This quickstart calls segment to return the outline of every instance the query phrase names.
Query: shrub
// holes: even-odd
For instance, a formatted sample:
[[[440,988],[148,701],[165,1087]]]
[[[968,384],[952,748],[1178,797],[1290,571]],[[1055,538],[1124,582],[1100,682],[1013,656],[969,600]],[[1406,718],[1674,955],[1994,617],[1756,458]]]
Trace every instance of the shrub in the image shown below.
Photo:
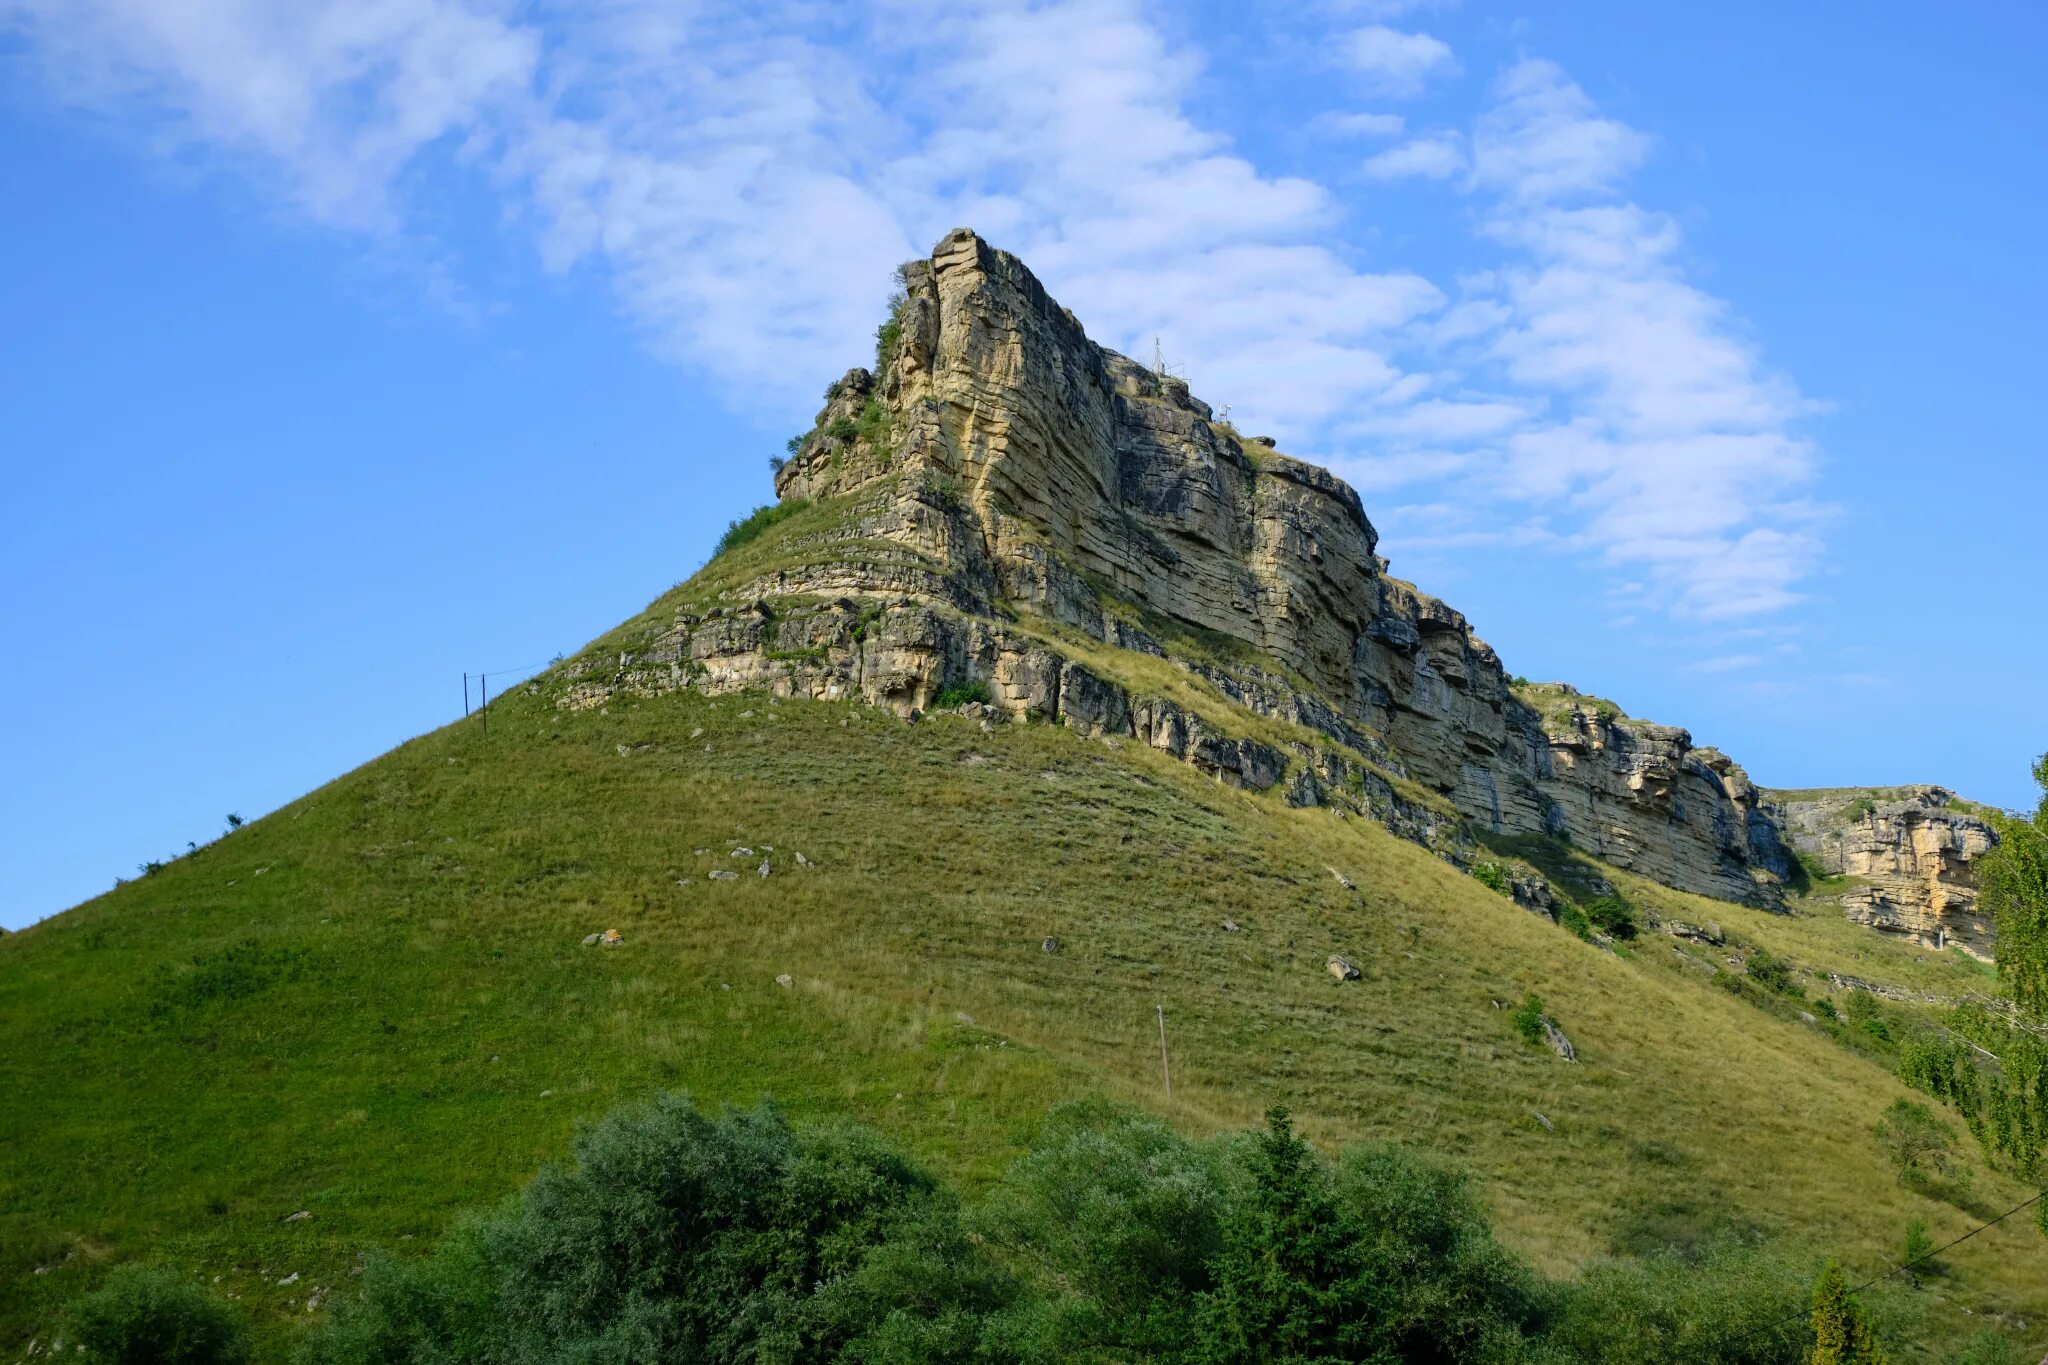
[[[1930,1173],[1945,1176],[1955,1170],[1952,1134],[1926,1105],[1901,1098],[1893,1100],[1874,1130],[1901,1183]]]
[[[1517,1033],[1527,1042],[1533,1045],[1545,1045],[1545,1039],[1543,1002],[1534,994],[1529,992],[1511,1014],[1511,1021]]]
[[[77,1299],[69,1314],[69,1330],[85,1361],[122,1365],[239,1365],[250,1357],[248,1333],[240,1317],[227,1303],[168,1272],[130,1264],[116,1269],[102,1287]]]
[[[1227,1205],[1220,1150],[1194,1146],[1160,1121],[1096,1101],[1055,1108],[1025,1155],[1014,1162],[977,1216],[978,1230],[1035,1274],[1041,1284],[1063,1290],[1061,1306],[1045,1316],[1043,1345],[1055,1356],[1099,1346],[1132,1355],[1185,1352],[1193,1342],[1196,1297],[1213,1287],[1209,1263],[1220,1249]]]
[[[1927,1233],[1924,1221],[1915,1217],[1906,1223],[1902,1242],[1901,1264],[1908,1265],[1922,1261],[1934,1251],[1934,1245]]]
[[[879,447],[886,444],[892,429],[891,415],[878,397],[870,396],[854,426],[857,437]]]
[[[799,453],[811,433],[807,432],[789,438],[785,443],[784,449],[787,455],[793,457]]]
[[[1593,926],[1618,939],[1632,940],[1639,934],[1641,925],[1633,906],[1624,898],[1614,893],[1597,898],[1584,906],[1584,914]]]
[[[507,1208],[454,1236],[424,1265],[382,1264],[307,1346],[306,1365],[352,1365],[389,1361],[531,1362],[671,1359],[716,1362],[849,1359],[911,1362],[976,1357],[991,1314],[1014,1298],[1014,1286],[964,1237],[952,1201],[922,1172],[872,1134],[844,1125],[796,1131],[769,1109],[706,1116],[680,1095],[665,1095],[644,1108],[616,1114],[579,1135],[574,1166],[546,1168]]]
[[[1594,931],[1594,926],[1577,904],[1565,900],[1560,906],[1557,915],[1557,923],[1581,939],[1591,941]]]
[[[2031,1365],[2011,1342],[1994,1329],[1984,1328],[1971,1338],[1951,1361],[1951,1365]]]
[[[1879,1042],[1888,1044],[1893,1041],[1893,1030],[1881,1004],[1869,991],[1857,987],[1849,992],[1844,1012],[1850,1026]]]
[[[715,558],[756,539],[774,526],[803,510],[808,505],[803,499],[790,499],[782,502],[758,507],[745,518],[732,521],[715,546],[711,556]]]
[[[825,429],[828,437],[841,442],[850,442],[859,436],[859,428],[853,419],[843,416],[833,420]]]
[[[1787,1309],[1805,1299],[1810,1266],[1781,1254],[1733,1240],[1711,1244],[1694,1255],[1660,1254],[1596,1262],[1582,1270],[1576,1282],[1559,1286],[1551,1298],[1547,1339],[1558,1360],[1628,1362],[1632,1365],[1804,1365],[1809,1334],[1806,1323]]]
[[[228,830],[232,831],[241,828],[245,822],[243,817],[236,813],[231,812],[226,815],[225,820]]]
[[[1768,990],[1783,994],[1794,993],[1796,988],[1791,968],[1781,959],[1764,948],[1759,947],[1751,953],[1745,964],[1746,974],[1751,981]]]
[[[1832,1000],[1826,997],[1818,997],[1813,1002],[1813,1007],[1816,1013],[1831,1020],[1839,1020],[1840,1014]]]
[[[1472,876],[1486,886],[1500,894],[1507,895],[1511,893],[1511,883],[1507,872],[1500,864],[1490,861],[1483,861],[1474,864],[1470,870]]]
[[[968,703],[991,704],[992,693],[987,683],[979,680],[968,680],[951,684],[942,689],[932,700],[932,710],[943,710],[955,708]]]

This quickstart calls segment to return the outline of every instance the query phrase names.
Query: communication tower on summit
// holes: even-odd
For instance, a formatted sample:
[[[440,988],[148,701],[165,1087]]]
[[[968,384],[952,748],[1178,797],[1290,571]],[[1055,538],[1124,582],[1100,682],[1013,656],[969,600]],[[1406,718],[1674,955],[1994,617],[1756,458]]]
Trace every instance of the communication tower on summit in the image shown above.
[[[1155,334],[1153,366],[1156,376],[1163,381],[1168,378],[1185,379],[1184,367],[1170,365],[1165,361],[1160,340]]]

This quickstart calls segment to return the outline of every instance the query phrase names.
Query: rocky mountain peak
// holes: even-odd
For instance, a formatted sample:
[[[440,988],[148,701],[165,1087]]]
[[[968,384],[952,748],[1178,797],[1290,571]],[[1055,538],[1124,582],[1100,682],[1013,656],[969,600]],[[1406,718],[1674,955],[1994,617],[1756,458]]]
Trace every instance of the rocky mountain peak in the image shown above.
[[[1678,728],[1647,723],[1564,684],[1516,684],[1458,611],[1390,574],[1361,498],[1343,479],[1224,422],[1180,380],[1095,343],[1020,260],[963,228],[903,268],[873,366],[845,372],[775,480],[800,551],[721,593],[760,610],[680,608],[673,627],[586,682],[568,704],[596,704],[612,689],[771,687],[790,694],[858,697],[909,714],[964,695],[996,721],[1035,718],[1166,748],[1228,781],[1304,803],[1352,804],[1458,858],[1456,829],[1554,836],[1668,885],[1724,898],[1776,905],[1792,863],[1774,813],[1737,763]],[[1160,688],[1156,668],[1119,663],[1147,657],[1172,663],[1186,687]]]

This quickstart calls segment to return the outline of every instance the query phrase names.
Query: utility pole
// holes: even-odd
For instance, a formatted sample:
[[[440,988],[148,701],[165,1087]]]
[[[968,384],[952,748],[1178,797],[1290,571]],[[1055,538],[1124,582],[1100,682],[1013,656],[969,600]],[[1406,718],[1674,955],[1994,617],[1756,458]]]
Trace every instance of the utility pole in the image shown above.
[[[464,709],[463,713],[465,718],[469,715],[469,706],[468,675],[466,671],[463,673]]]
[[[486,740],[488,736],[488,701],[487,674],[480,674],[480,708],[482,720],[482,733]]]
[[[1156,1004],[1155,1008],[1158,1018],[1161,1050],[1162,1068],[1167,1099],[1172,1097],[1172,1088],[1163,1011],[1163,1004]]]

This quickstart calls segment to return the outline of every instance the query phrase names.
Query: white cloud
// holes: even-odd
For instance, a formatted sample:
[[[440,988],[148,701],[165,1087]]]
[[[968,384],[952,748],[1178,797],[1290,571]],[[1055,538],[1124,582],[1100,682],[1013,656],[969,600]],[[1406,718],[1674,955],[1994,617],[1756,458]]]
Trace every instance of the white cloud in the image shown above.
[[[1802,599],[1798,586],[1821,553],[1815,526],[1827,514],[1801,494],[1815,477],[1816,453],[1795,428],[1814,408],[1789,381],[1766,368],[1726,304],[1687,281],[1676,223],[1620,197],[1619,184],[1647,151],[1648,139],[1598,113],[1589,97],[1550,63],[1524,61],[1503,75],[1473,134],[1474,185],[1495,193],[1482,230],[1511,253],[1497,270],[1464,281],[1470,296],[1433,322],[1433,341],[1461,363],[1513,394],[1544,395],[1547,403],[1489,440],[1486,479],[1466,484],[1472,497],[1570,510],[1576,522],[1571,541],[1619,570],[1646,576],[1645,592],[1658,606],[1696,620],[1727,620],[1780,610]],[[1433,430],[1423,439],[1441,445],[1447,434]]]
[[[1388,138],[1401,136],[1407,124],[1403,115],[1388,113],[1354,112],[1350,113],[1327,113],[1312,120],[1310,126],[1313,131],[1336,137],[1355,137]]]
[[[1540,201],[1611,191],[1649,155],[1650,139],[1621,123],[1597,116],[1592,101],[1553,62],[1526,59],[1509,70],[1496,85],[1493,106],[1476,123],[1473,140],[1474,178],[1480,185],[1506,192],[1519,200]]]
[[[414,184],[455,167],[495,193],[550,269],[600,269],[660,351],[726,379],[749,406],[807,412],[820,379],[865,356],[892,265],[963,223],[1021,254],[1105,342],[1142,355],[1157,335],[1203,395],[1302,454],[1325,457],[1369,488],[1412,487],[1485,512],[1492,526],[1432,527],[1435,536],[1569,547],[1638,582],[1641,603],[1699,619],[1734,619],[1788,606],[1818,553],[1812,451],[1794,427],[1811,405],[1764,365],[1727,306],[1687,281],[1677,225],[1621,193],[1650,140],[1602,114],[1555,65],[1525,61],[1504,74],[1470,136],[1422,136],[1368,161],[1368,176],[1466,174],[1496,265],[1458,279],[1456,301],[1419,274],[1360,268],[1339,239],[1344,207],[1321,182],[1266,172],[1191,115],[1200,55],[1169,43],[1134,0],[881,0],[880,11],[625,0],[572,9],[495,0],[216,0],[0,0],[0,26],[16,30],[54,93],[134,118],[143,135],[185,161],[223,157],[312,219],[388,241],[418,233]],[[1441,41],[1376,25],[1345,36],[1367,81],[1411,91],[1457,65]],[[1383,137],[1406,127],[1396,115],[1334,115],[1330,132]]]
[[[1405,98],[1420,94],[1432,79],[1455,74],[1460,69],[1450,45],[1426,33],[1404,31],[1373,23],[1353,31],[1343,39],[1340,50],[1351,69],[1359,75],[1366,90],[1391,98]]]
[[[1761,657],[1754,654],[1738,654],[1705,659],[1686,666],[1683,671],[1697,673],[1716,673],[1737,671],[1758,666],[1762,663]]]
[[[1363,164],[1362,171],[1368,179],[1388,181],[1408,178],[1447,179],[1463,171],[1467,164],[1461,138],[1453,133],[1440,133],[1418,138],[1370,157]]]

